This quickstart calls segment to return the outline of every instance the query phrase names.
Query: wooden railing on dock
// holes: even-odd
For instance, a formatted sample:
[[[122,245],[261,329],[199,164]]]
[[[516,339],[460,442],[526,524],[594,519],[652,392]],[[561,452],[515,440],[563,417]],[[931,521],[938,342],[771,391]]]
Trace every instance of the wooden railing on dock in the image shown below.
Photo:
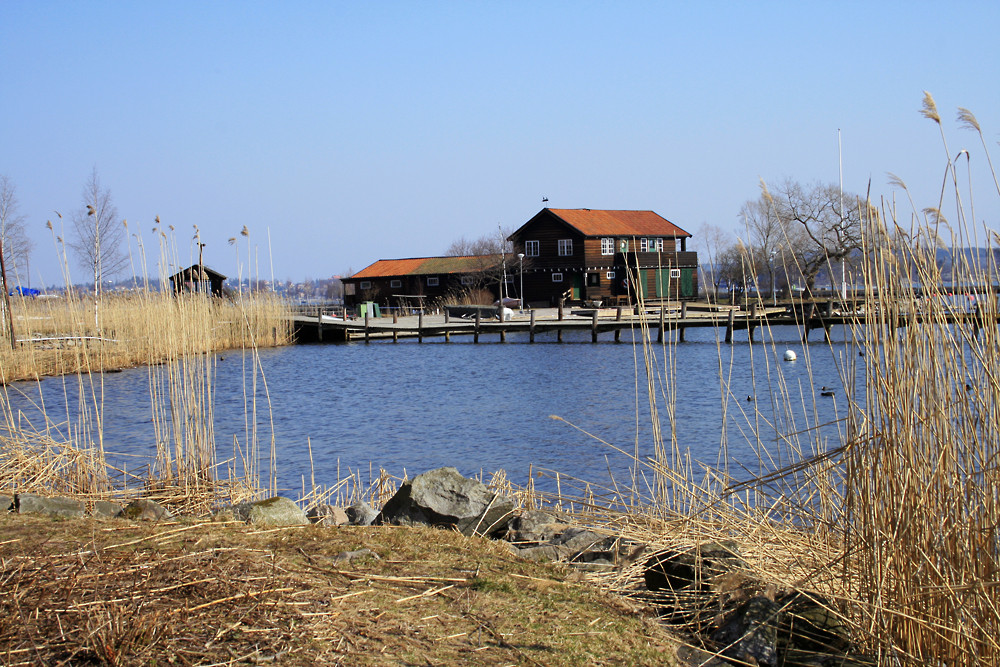
[[[622,331],[644,327],[657,332],[656,340],[662,344],[665,332],[675,332],[677,342],[684,342],[687,328],[724,327],[724,342],[732,343],[736,331],[747,331],[749,340],[753,340],[756,329],[763,326],[797,326],[802,333],[802,342],[807,343],[811,332],[821,329],[827,341],[832,327],[864,322],[865,315],[860,312],[843,313],[833,308],[832,303],[809,304],[801,308],[772,308],[753,306],[747,311],[731,306],[708,312],[696,312],[685,302],[641,310],[620,306],[610,309],[574,309],[567,315],[564,309],[546,309],[541,313],[535,310],[522,313],[507,322],[487,318],[478,310],[473,318],[455,318],[448,314],[404,316],[395,313],[390,317],[376,318],[367,313],[363,318],[347,319],[320,314],[316,316],[298,316],[293,319],[298,342],[336,342],[384,340],[397,341],[401,338],[416,338],[420,343],[426,338],[443,337],[447,343],[455,336],[471,336],[476,344],[484,336],[497,336],[500,342],[506,342],[508,334],[519,333],[527,334],[529,342],[534,343],[539,333],[556,332],[556,342],[563,342],[564,332],[590,332],[591,342],[598,343],[600,334],[612,333],[614,342],[620,342]],[[971,326],[976,334],[988,324],[995,326],[997,321],[987,322],[980,314],[954,311],[946,316],[947,323]],[[889,318],[895,328],[923,321],[920,314],[898,313]]]

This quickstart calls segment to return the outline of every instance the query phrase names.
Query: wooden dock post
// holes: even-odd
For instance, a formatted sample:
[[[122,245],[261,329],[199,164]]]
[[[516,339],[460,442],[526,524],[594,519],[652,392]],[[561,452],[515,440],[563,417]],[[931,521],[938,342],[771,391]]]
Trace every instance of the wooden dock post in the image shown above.
[[[662,343],[664,338],[665,318],[665,309],[662,303],[661,305],[659,315],[659,326],[657,340],[658,343]]]
[[[479,309],[476,309],[475,321],[474,336],[474,343],[478,343],[479,341],[480,328],[481,318],[481,313]]]
[[[445,308],[445,323],[444,338],[446,343],[450,341],[450,329],[448,326],[450,322],[450,316],[449,311]]]
[[[594,343],[598,342],[598,311],[599,310],[595,309],[592,316],[592,321],[591,325],[592,331],[592,342]]]
[[[529,336],[529,342],[534,343],[535,341],[535,322],[536,314],[534,310],[531,310],[530,313]]]
[[[615,326],[614,339],[615,343],[620,342],[621,326]],[[621,322],[622,316],[622,309],[620,305],[616,312],[616,322]]]
[[[561,321],[564,319],[564,299],[560,298],[558,302],[558,320]]]
[[[687,318],[688,302],[685,301],[681,303],[681,309],[680,318],[681,322],[678,326],[678,342],[684,342],[685,338],[685,327],[683,323]]]
[[[370,333],[369,328],[370,324],[369,322],[370,318],[370,314],[366,307],[365,318],[365,324],[364,335],[366,344],[370,342]]]
[[[732,343],[735,317],[735,309],[731,309],[729,313],[725,336],[725,343]]]
[[[317,317],[317,338],[318,342],[323,342],[323,331],[322,310],[320,310]]]
[[[422,343],[423,335],[423,318],[424,312],[422,308],[418,315],[418,343]]]

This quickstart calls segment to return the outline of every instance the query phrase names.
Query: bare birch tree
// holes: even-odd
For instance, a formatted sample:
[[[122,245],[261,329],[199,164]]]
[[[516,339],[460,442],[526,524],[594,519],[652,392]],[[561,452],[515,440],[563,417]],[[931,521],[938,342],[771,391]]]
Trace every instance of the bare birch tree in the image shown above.
[[[96,294],[100,294],[101,284],[106,277],[116,275],[128,265],[128,258],[121,247],[126,238],[126,230],[122,220],[118,219],[118,212],[109,189],[102,188],[96,166],[82,192],[84,208],[76,211],[72,214],[73,238],[69,244],[81,266],[92,273]]]
[[[16,187],[7,175],[0,175],[0,245],[3,261],[9,276],[13,276],[17,282],[23,279],[30,281],[27,271],[32,244],[26,233],[26,217],[19,212],[19,205],[16,194]]]

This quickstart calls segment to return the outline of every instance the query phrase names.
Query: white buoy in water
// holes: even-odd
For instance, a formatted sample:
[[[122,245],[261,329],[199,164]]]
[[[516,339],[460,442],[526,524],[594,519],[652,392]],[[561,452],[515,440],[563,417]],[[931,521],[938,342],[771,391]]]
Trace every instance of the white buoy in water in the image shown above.
[[[789,349],[784,352],[784,361],[794,361],[797,359],[797,355],[794,351]]]

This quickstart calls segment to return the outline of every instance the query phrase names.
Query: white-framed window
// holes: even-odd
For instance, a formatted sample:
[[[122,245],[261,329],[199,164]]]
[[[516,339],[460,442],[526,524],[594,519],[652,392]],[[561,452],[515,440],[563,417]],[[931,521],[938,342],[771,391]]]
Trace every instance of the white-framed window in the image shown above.
[[[601,238],[601,255],[613,255],[615,248],[615,238]]]
[[[474,284],[474,280],[472,276],[462,275],[460,281],[462,285],[470,285]]]
[[[619,246],[619,252],[626,253],[629,249],[629,243],[628,239],[620,239],[618,244]]]
[[[552,282],[557,283],[559,283],[563,282],[563,274],[561,273],[553,273],[552,276]]]
[[[558,239],[558,256],[573,256],[573,239]]]
[[[613,271],[607,271],[606,274],[606,278],[609,280],[613,280],[615,277],[615,272]]]
[[[393,279],[395,280],[391,280],[390,285],[391,288],[401,288],[402,286],[402,280],[398,279]]]
[[[646,238],[641,238],[640,241],[640,252],[645,252],[649,251],[648,239]]]
[[[660,252],[662,252],[664,248],[664,240],[661,238],[654,239],[650,239],[650,243],[651,251],[654,250]]]
[[[669,273],[671,279],[680,278],[681,274],[681,270],[678,268],[671,268],[670,271],[670,275]]]
[[[362,290],[366,290],[371,289],[372,285],[371,281],[364,280],[359,282],[359,288]]]
[[[539,240],[529,240],[525,242],[524,250],[526,256],[532,257],[539,256]]]
[[[427,286],[430,287],[435,287],[439,286],[439,278],[437,277],[428,277],[427,280]]]

